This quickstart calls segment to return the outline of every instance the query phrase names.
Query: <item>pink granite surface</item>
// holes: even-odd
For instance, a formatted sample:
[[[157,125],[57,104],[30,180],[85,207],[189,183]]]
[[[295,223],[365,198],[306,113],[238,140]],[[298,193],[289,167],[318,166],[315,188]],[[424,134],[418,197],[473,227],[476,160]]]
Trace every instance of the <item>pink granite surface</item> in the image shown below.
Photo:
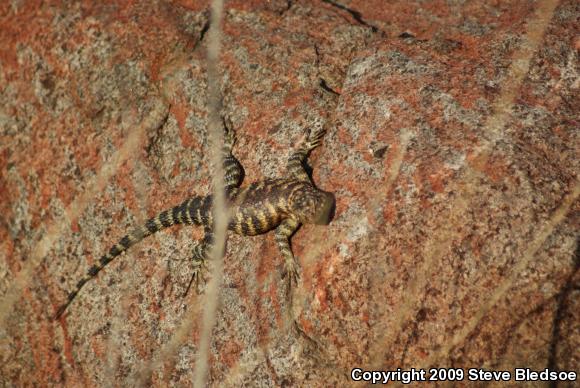
[[[208,380],[210,386],[363,386],[350,380],[351,368],[381,369],[445,367],[508,370],[518,367],[580,371],[580,260],[578,250],[580,172],[579,97],[580,7],[576,1],[247,1],[226,1],[221,67],[224,113],[232,119],[239,138],[234,152],[246,169],[246,182],[283,175],[287,151],[309,126],[324,124],[329,128],[322,147],[310,156],[316,185],[337,195],[336,215],[330,226],[305,226],[293,237],[293,249],[302,265],[302,276],[291,307],[281,272],[282,261],[271,235],[229,239],[216,326],[213,333]],[[210,177],[206,125],[205,33],[208,25],[208,1],[9,1],[0,3],[0,325],[0,386],[131,386],[158,359],[145,383],[155,386],[189,386],[193,380],[203,296],[182,297],[192,269],[189,257],[199,230],[175,227],[147,239],[112,264],[85,288],[63,319],[55,322],[50,318],[79,278],[128,229],[192,194],[209,192]],[[161,356],[183,319],[195,317],[193,328],[172,356]],[[289,329],[289,313],[318,347]]]

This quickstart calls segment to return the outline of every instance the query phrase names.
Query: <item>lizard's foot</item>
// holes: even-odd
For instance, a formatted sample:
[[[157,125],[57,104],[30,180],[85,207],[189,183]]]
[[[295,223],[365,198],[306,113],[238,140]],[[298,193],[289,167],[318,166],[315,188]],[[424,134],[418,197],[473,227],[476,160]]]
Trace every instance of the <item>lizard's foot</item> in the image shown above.
[[[196,244],[193,249],[193,255],[192,259],[194,263],[194,267],[191,279],[183,296],[184,297],[188,294],[191,287],[195,281],[195,285],[196,291],[199,294],[200,286],[203,280],[203,276],[202,275],[204,270],[207,270],[207,261],[205,256],[206,250],[204,244]]]
[[[198,266],[196,262],[196,266],[193,270],[192,276],[187,287],[185,293],[184,291],[183,297],[187,296],[192,285],[195,283],[195,287],[196,293],[200,294],[200,287],[204,281],[202,274],[204,270],[207,270],[207,265],[205,261],[200,261]]]
[[[298,140],[295,145],[295,148],[298,149],[301,147],[306,146],[307,144],[308,139],[310,130],[308,130],[306,134],[305,132]]]
[[[291,259],[287,259],[285,262],[284,271],[283,269],[282,277],[284,278],[288,277],[288,281],[290,286],[292,286],[292,284],[297,285],[298,281],[300,277],[299,270],[299,266],[296,262],[296,261]]]
[[[313,130],[309,130],[308,134],[307,135],[307,139],[305,143],[305,147],[309,150],[311,150],[319,146],[325,133],[325,131],[323,127],[318,128]]]

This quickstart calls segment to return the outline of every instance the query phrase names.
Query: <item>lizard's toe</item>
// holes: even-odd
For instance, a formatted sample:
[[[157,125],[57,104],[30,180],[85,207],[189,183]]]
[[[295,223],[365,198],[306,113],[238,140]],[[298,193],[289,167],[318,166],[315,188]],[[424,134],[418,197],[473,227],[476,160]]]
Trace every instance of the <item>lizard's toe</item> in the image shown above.
[[[291,261],[287,261],[285,264],[282,276],[284,278],[288,277],[290,284],[295,284],[296,286],[300,277],[298,265],[295,262]]]

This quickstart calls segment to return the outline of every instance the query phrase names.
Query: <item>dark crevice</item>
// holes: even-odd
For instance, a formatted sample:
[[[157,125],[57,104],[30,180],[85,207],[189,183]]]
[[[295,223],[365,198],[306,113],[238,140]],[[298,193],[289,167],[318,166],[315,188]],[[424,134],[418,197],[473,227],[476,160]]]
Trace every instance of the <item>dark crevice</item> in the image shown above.
[[[414,39],[415,37],[414,35],[408,32],[404,32],[402,33],[397,37],[401,38],[406,39],[404,38],[409,38]]]
[[[181,27],[184,33],[188,38],[187,47],[190,48],[190,53],[193,52],[200,47],[203,42],[208,31],[210,26],[210,12],[209,8],[196,14],[196,20],[192,22],[192,25],[185,25]],[[201,29],[197,29],[201,26]]]
[[[198,40],[197,45],[201,44],[203,41],[207,32],[209,29],[210,25],[210,21],[209,16],[208,18],[203,26],[201,31],[200,32],[200,36]]]
[[[334,7],[338,8],[347,12],[360,24],[368,27],[375,33],[379,31],[379,29],[375,26],[369,23],[364,20],[361,13],[342,4],[336,2],[332,0],[321,0],[325,3],[329,4]]]
[[[331,88],[323,78],[320,78],[320,82],[319,83],[320,87],[326,91],[338,96],[340,96],[340,93],[337,92]]]

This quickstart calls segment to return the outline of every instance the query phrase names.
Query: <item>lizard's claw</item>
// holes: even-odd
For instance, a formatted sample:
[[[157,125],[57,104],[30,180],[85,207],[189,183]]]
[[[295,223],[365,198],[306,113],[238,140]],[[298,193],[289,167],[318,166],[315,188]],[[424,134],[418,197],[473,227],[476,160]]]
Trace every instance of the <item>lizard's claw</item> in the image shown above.
[[[203,260],[200,265],[196,267],[193,271],[192,276],[188,285],[185,292],[184,291],[183,297],[187,296],[191,287],[194,282],[195,284],[195,289],[197,294],[200,294],[200,287],[202,284],[204,280],[202,274],[203,270],[207,269],[207,264]]]

